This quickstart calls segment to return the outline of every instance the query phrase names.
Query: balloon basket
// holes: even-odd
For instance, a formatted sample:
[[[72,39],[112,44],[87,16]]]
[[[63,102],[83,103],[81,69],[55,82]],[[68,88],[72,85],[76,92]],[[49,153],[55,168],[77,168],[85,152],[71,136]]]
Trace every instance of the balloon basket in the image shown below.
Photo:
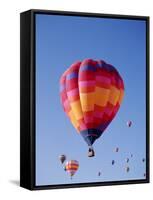
[[[88,153],[88,157],[94,157],[95,156],[95,152],[94,152],[93,148],[89,148]]]

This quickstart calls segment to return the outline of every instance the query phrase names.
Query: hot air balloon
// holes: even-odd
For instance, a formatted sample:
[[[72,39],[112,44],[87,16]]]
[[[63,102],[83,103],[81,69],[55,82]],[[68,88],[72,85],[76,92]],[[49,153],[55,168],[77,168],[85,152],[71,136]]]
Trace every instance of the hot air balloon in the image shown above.
[[[114,159],[113,161],[112,159],[112,165],[116,164],[115,163]]]
[[[127,165],[126,170],[127,173],[128,171],[129,173],[130,169]]]
[[[115,152],[118,152],[119,150],[119,148],[117,146],[115,149]]]
[[[126,158],[126,162],[128,163],[129,162],[129,158]]]
[[[101,176],[101,172],[98,172],[98,176]]]
[[[71,161],[67,161],[65,167],[66,171],[70,174],[71,179],[73,178],[71,177],[75,174],[79,167],[79,162],[76,160],[69,160]]]
[[[143,157],[142,162],[145,162],[145,158],[144,159]]]
[[[131,154],[131,157],[133,157],[133,154]]]
[[[132,121],[127,121],[127,126],[130,127],[131,127],[132,123]]]
[[[83,138],[89,147],[88,156],[91,157],[95,155],[94,150],[92,145],[100,137],[111,122],[117,113],[120,107],[123,98],[124,92],[124,84],[122,79],[118,71],[111,65],[101,60],[96,61],[91,59],[84,59],[86,60],[76,62],[71,65],[63,74],[60,79],[60,96],[62,105],[65,112],[69,118],[71,122],[78,132]]]
[[[62,164],[65,162],[66,158],[66,156],[65,155],[61,155],[60,154],[59,159]]]

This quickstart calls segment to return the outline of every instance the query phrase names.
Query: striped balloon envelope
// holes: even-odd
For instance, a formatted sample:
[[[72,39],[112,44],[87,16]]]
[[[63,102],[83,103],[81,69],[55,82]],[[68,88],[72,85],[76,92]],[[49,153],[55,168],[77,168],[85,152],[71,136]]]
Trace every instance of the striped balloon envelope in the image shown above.
[[[72,64],[63,74],[60,79],[60,96],[62,105],[65,112],[69,118],[71,122],[78,132],[84,139],[88,145],[90,150],[94,148],[92,146],[96,139],[98,139],[111,122],[115,116],[119,109],[124,95],[124,83],[118,71],[112,65],[108,64],[102,60],[85,59],[81,62],[79,61]]]
[[[67,161],[65,166],[65,170],[69,173],[71,177],[75,174],[79,167],[79,162],[76,160],[69,160],[71,161]]]

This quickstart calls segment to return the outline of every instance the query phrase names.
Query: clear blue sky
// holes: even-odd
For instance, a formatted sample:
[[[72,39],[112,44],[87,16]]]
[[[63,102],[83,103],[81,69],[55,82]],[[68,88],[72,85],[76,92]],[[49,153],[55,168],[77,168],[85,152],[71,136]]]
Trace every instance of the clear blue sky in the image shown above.
[[[146,103],[145,98],[145,70],[146,54],[145,44],[146,40],[145,27],[145,21],[93,18],[83,17],[47,15],[37,14],[36,17],[36,185],[45,185],[77,183],[127,180],[138,179],[142,179],[146,169],[145,163],[141,162],[146,153],[146,135],[145,130],[146,124],[145,107]],[[124,81],[125,87],[125,94],[123,102],[115,118],[106,130],[100,139],[93,144],[97,155],[93,158],[88,158],[87,155],[88,148],[82,137],[78,134],[70,122],[63,110],[60,102],[59,89],[59,79],[63,72],[74,62],[85,58],[102,59],[115,66],[120,73]],[[69,176],[63,169],[58,158],[60,154],[66,154],[68,159],[75,159],[79,161],[80,165],[78,172],[74,176],[72,181]],[[128,165],[130,168],[130,172],[126,173],[125,168],[127,165],[125,160],[132,152],[133,156]],[[126,123],[128,119],[132,120],[133,124],[131,128],[126,127]],[[113,158],[116,162],[114,166],[110,165]],[[119,153],[114,152],[115,147],[119,147]],[[102,174],[99,178],[97,175],[99,170]]]

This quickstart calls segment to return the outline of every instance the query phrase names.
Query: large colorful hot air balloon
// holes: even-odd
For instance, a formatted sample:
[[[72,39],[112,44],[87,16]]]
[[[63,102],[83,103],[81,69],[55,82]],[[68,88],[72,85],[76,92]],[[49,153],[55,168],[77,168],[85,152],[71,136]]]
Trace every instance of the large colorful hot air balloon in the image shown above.
[[[79,162],[76,160],[69,160],[71,161],[67,161],[65,166],[65,170],[69,173],[71,178],[73,178],[71,177],[75,174],[79,167]]]
[[[79,61],[73,64],[65,71],[61,77],[60,82],[60,92],[61,102],[64,109],[71,122],[78,132],[82,136],[89,147],[88,157],[94,156],[94,152],[92,146],[95,140],[99,138],[115,116],[119,109],[123,98],[124,92],[124,84],[122,79],[118,71],[111,65],[101,60],[96,61],[91,59],[86,59],[81,62]]]

